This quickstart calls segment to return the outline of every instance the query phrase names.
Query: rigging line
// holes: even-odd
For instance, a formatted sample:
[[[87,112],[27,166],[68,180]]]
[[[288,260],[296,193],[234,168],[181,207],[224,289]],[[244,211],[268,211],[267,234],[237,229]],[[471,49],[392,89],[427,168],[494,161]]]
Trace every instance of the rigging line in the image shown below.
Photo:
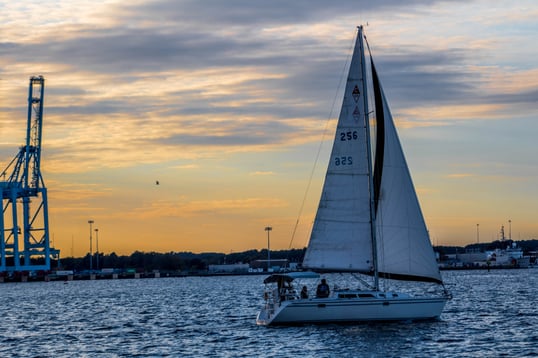
[[[376,234],[378,238],[376,244],[378,244],[380,250],[377,254],[380,259],[381,263],[379,271],[385,272],[385,248],[383,236],[383,210],[381,210],[381,206],[382,198],[378,196],[376,206]],[[378,157],[379,153],[377,153],[378,118],[377,107],[375,104],[375,90],[373,89],[374,96],[369,98],[370,104],[374,110],[370,113],[373,113],[375,120],[373,127],[375,132],[371,136],[376,139],[376,147],[375,145],[376,152],[371,154],[376,158]],[[372,52],[366,35],[364,34],[363,38],[364,38],[367,48],[370,61],[370,68],[371,78],[373,78],[374,68]],[[388,292],[391,276],[390,278],[390,273],[385,277],[383,279],[383,290]],[[382,112],[380,120],[385,120]],[[382,94],[380,100],[383,101]],[[374,83],[372,82],[372,87],[374,87]]]
[[[372,51],[369,45],[369,43],[367,37],[365,33],[363,33],[363,37],[365,41],[368,52],[369,58],[370,56],[371,63],[373,62],[373,58]],[[369,108],[375,108],[373,101],[374,102],[373,96],[369,98],[370,103],[369,104],[373,106]],[[377,113],[375,113],[375,109],[374,111],[369,112],[374,114],[377,121]],[[373,70],[370,66],[370,74]],[[374,130],[376,129],[374,126]],[[368,22],[367,25],[368,27]]]
[[[370,123],[370,128],[373,129],[371,134],[371,138],[377,138],[377,114],[375,104],[375,96],[369,96],[368,100],[369,108],[373,109],[367,114],[373,117],[369,117]],[[372,74],[373,70],[372,66],[373,60],[372,53],[366,36],[363,32],[363,37],[366,43],[370,60],[370,65],[366,65],[366,70],[369,74],[368,78],[373,78]],[[368,87],[369,86],[368,90],[374,93],[373,82],[368,83]],[[372,147],[374,150],[372,154],[372,159],[377,155],[376,150],[377,146]]]
[[[319,144],[318,148],[314,162],[309,178],[307,186],[305,191],[296,222],[293,230],[292,235],[288,249],[291,249],[299,223],[304,207],[309,190],[311,185],[315,170],[317,166],[323,143],[327,134],[328,129],[331,118],[333,115],[336,101],[338,97],[338,92],[342,85],[344,78],[347,78],[346,73],[346,68],[347,68],[353,53],[355,39],[357,35],[354,35],[348,50],[348,55],[341,73],[339,82],[337,86],[329,114],[325,124],[325,127],[323,131],[321,140]]]
[[[365,287],[370,290],[374,290],[375,289],[374,285],[370,284],[369,282],[365,280],[360,276],[359,276],[356,274],[352,273],[351,275],[357,280]]]

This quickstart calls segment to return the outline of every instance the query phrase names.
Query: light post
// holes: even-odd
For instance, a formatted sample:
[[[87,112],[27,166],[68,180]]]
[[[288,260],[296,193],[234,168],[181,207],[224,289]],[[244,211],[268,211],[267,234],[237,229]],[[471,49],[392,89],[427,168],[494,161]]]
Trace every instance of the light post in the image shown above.
[[[477,228],[477,243],[479,243],[479,224],[476,224]]]
[[[97,228],[95,229],[96,237],[96,269],[99,270],[99,256],[98,237],[98,233],[99,229]]]
[[[267,272],[269,272],[270,264],[270,232],[272,229],[272,227],[268,226],[263,230],[267,231],[267,245],[268,251],[267,268]]]
[[[89,236],[90,242],[90,261],[90,274],[93,268],[92,263],[92,225],[94,222],[94,220],[88,220],[88,223],[90,227],[90,238]]]

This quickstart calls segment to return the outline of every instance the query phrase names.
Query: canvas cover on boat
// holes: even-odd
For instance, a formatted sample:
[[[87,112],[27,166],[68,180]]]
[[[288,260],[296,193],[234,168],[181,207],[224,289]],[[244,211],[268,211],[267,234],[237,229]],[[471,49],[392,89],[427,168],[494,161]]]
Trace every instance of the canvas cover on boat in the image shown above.
[[[272,283],[281,281],[290,282],[296,279],[300,279],[313,278],[311,279],[319,278],[319,274],[318,274],[314,272],[310,272],[298,271],[300,272],[279,273],[271,275],[264,279],[264,283],[266,284],[268,283]]]

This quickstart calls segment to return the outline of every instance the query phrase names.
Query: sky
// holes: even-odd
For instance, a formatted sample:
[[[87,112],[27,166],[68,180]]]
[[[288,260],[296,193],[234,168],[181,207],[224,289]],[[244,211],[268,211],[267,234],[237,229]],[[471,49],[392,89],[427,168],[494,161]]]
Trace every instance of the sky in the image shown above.
[[[201,0],[61,1],[0,1],[0,171],[5,168],[25,141],[28,81],[33,74],[45,76],[45,89],[41,169],[48,192],[50,238],[62,256],[83,256],[89,251],[90,219],[98,230],[99,252],[125,254],[137,251],[235,252],[268,247],[266,226],[271,226],[270,245],[273,251],[306,246],[320,193],[342,95],[342,77],[358,25],[363,24],[399,133],[433,245],[462,245],[499,240],[501,227],[516,240],[538,239],[538,146],[535,141],[538,134],[538,3],[534,0],[398,1],[318,1]]]

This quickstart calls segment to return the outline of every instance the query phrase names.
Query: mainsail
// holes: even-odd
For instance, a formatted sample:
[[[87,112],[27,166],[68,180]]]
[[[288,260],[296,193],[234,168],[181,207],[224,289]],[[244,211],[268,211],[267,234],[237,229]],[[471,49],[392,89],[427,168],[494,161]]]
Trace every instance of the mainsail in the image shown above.
[[[362,37],[362,28],[359,28],[355,49],[350,66],[341,112],[339,117],[331,155],[318,209],[309,243],[302,266],[316,270],[362,272],[397,279],[442,282],[417,197],[388,105],[372,61],[371,68],[376,109],[377,135],[376,139],[375,166],[371,162],[371,157],[367,92],[365,52]]]
[[[371,175],[368,120],[368,110],[365,81],[365,58],[360,34],[356,41],[355,49],[351,62],[335,138],[316,217],[305,257],[303,263],[303,267],[324,270],[369,272],[373,269],[371,197],[369,190],[371,183]]]

